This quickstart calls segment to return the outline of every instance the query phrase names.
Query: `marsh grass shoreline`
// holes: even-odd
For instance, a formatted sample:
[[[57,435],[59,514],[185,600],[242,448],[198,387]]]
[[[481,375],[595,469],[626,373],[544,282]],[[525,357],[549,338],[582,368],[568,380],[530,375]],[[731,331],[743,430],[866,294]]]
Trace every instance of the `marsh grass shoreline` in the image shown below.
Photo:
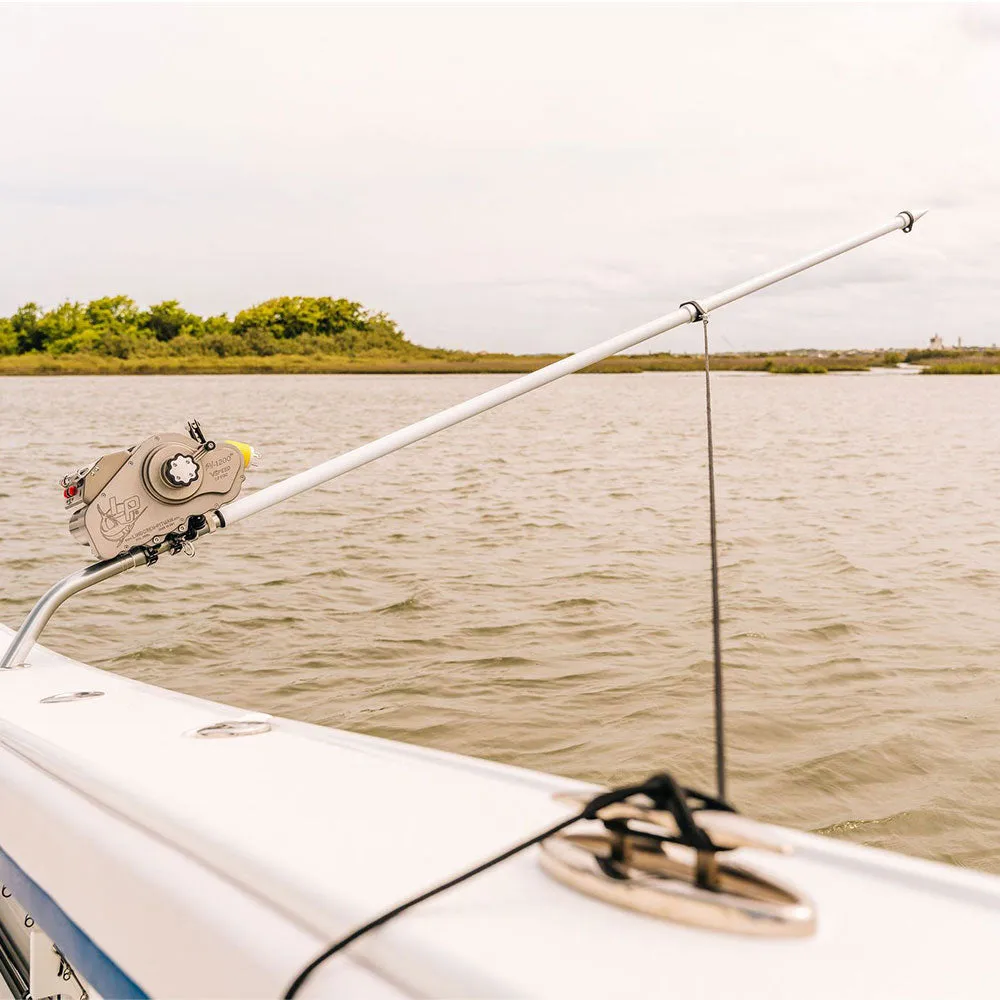
[[[413,374],[528,373],[567,355],[490,353],[427,347],[411,342],[391,317],[344,298],[291,296],[273,298],[239,311],[231,320],[227,314],[201,317],[171,299],[142,309],[127,295],[112,295],[82,303],[67,301],[46,311],[34,302],[25,303],[9,317],[0,316],[0,375],[247,374]],[[1000,351],[977,348],[903,351],[888,348],[865,351],[802,350],[716,354],[711,360],[715,369],[780,374],[815,374],[917,364],[930,373],[1000,374]],[[704,367],[701,354],[641,353],[615,356],[583,370],[612,373],[695,371]]]
[[[566,356],[552,354],[524,355],[429,351],[424,355],[387,356],[383,353],[351,355],[289,354],[214,357],[206,355],[120,358],[86,354],[54,356],[41,352],[0,357],[0,376],[238,374],[517,374],[530,372]],[[718,370],[782,374],[823,374],[831,372],[865,371],[879,367],[892,368],[902,362],[921,366],[923,374],[1000,374],[1000,351],[959,351],[863,352],[811,352],[720,354],[712,356],[712,368]],[[657,354],[617,355],[583,370],[589,373],[677,372],[702,370],[703,355]]]

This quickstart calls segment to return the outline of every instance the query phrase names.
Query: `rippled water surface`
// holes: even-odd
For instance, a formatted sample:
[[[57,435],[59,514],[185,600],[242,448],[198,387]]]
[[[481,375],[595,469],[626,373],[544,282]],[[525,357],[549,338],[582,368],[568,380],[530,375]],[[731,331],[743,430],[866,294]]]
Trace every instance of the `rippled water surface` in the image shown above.
[[[201,542],[195,560],[176,556],[67,604],[45,635],[52,648],[134,678],[268,712],[601,781],[617,781],[666,767],[690,784],[711,788],[711,660],[702,382],[696,374],[574,376]],[[714,393],[732,798],[745,811],[764,818],[929,857],[1000,871],[1000,498],[1000,377],[717,376]],[[82,564],[87,552],[68,537],[57,480],[79,464],[197,416],[209,432],[253,441],[265,456],[250,482],[253,489],[504,381],[492,376],[222,376],[0,379],[3,478],[0,482],[0,619],[14,626],[49,583]]]

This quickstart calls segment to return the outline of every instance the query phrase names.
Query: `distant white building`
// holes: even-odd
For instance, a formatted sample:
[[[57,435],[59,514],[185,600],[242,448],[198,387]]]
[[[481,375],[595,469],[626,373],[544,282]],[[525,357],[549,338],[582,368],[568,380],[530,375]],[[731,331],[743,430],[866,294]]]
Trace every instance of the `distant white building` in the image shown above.
[[[929,346],[931,350],[941,350],[945,348],[941,337],[936,333],[930,340]]]

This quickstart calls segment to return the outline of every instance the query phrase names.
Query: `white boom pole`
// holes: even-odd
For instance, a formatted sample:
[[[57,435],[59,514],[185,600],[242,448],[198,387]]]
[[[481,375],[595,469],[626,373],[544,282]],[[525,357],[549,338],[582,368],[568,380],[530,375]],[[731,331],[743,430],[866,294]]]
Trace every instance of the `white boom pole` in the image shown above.
[[[490,390],[300,473],[223,506],[220,511],[224,524],[231,525],[362,466],[540,387],[668,331],[700,318],[698,306],[707,313],[897,230],[908,231],[925,212],[904,212],[882,226],[730,288],[681,307],[659,318]]]
[[[224,506],[213,515],[219,527],[233,524],[377,459],[667,331],[696,320],[718,308],[897,230],[908,232],[925,213],[903,211],[887,224],[699,301],[689,301],[667,315],[511,381],[305,471]],[[0,669],[22,666],[49,619],[69,596],[130,569],[153,563],[160,551],[175,551],[168,537],[152,552],[136,549],[72,574],[52,587],[34,606],[0,660]],[[209,531],[207,523],[198,534]]]

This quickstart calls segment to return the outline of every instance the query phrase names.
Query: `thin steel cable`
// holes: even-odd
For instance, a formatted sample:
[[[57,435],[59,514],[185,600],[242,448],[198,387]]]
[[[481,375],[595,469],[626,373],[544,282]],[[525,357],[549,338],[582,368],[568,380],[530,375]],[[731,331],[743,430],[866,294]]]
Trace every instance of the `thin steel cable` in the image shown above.
[[[705,372],[705,389],[710,532],[712,607],[714,694],[714,709],[717,795],[719,799],[726,801],[726,772],[724,734],[723,671],[721,644],[721,615],[720,608],[716,502],[711,395],[711,376],[708,332],[709,316],[700,309],[703,327]]]

